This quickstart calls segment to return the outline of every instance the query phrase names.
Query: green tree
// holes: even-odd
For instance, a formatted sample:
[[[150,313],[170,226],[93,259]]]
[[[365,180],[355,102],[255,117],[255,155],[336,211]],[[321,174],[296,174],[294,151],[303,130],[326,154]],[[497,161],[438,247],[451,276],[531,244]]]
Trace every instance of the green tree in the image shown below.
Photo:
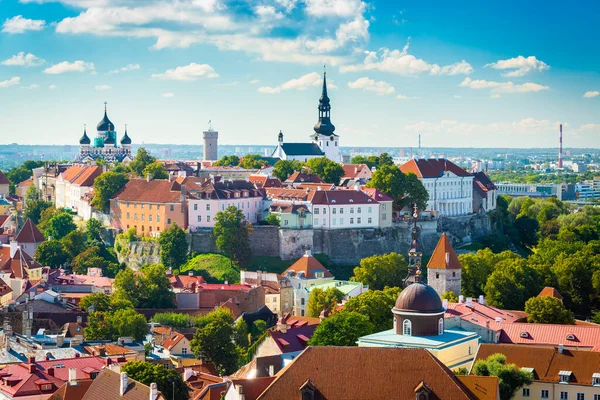
[[[486,359],[477,361],[473,366],[472,373],[479,376],[498,376],[500,397],[501,400],[507,400],[512,399],[518,389],[525,385],[529,385],[534,381],[531,373],[520,370],[515,364],[506,364],[506,357],[502,354],[493,354]]]
[[[526,300],[538,294],[541,289],[539,276],[536,270],[527,265],[526,259],[509,259],[501,262],[497,265],[495,270],[488,279],[485,288],[486,301],[491,305],[502,309],[515,310],[522,310],[525,304]]]
[[[525,310],[528,314],[528,322],[533,323],[556,324],[574,324],[573,314],[565,308],[564,304],[558,299],[554,297],[546,296],[544,297],[531,297],[525,304]]]
[[[494,270],[497,264],[506,259],[519,259],[518,255],[510,251],[505,251],[501,253],[493,253],[488,247],[475,253],[462,254],[458,256],[460,262],[462,266],[462,294],[468,297],[477,297],[484,294],[484,291],[487,280]]]
[[[247,154],[241,159],[238,165],[239,167],[247,169],[258,169],[269,164],[258,154]]]
[[[367,317],[374,326],[374,332],[378,332],[386,330],[392,329],[393,325],[393,320],[391,317],[390,311],[394,306],[400,292],[400,288],[395,287],[393,288],[387,288],[383,290],[370,290],[359,295],[351,298],[346,302],[341,312],[356,312]]]
[[[62,239],[66,236],[71,232],[77,229],[77,227],[74,222],[72,215],[67,212],[59,211],[49,219],[45,228],[44,232],[46,237],[58,240]]]
[[[143,172],[143,176],[146,177],[149,175],[154,179],[167,179],[169,176],[164,164],[158,161],[149,164],[144,168]]]
[[[72,268],[75,273],[82,274],[86,274],[89,268],[101,268],[104,276],[111,277],[115,275],[119,267],[118,263],[111,261],[110,258],[104,256],[102,250],[97,246],[92,246],[87,248],[75,257],[72,262]]]
[[[405,192],[405,197],[398,200],[398,204],[402,207],[406,206],[410,206],[413,204],[417,204],[417,206],[420,210],[424,210],[427,208],[427,204],[429,197],[428,193],[422,183],[414,173],[410,172],[405,175],[405,183],[406,187]]]
[[[249,345],[249,329],[248,325],[243,318],[239,318],[234,325],[234,342],[238,344],[242,348],[246,349]]]
[[[94,179],[94,190],[91,205],[95,208],[107,212],[110,208],[110,199],[121,189],[125,186],[128,180],[125,174],[113,172],[105,172]]]
[[[34,224],[38,224],[41,218],[42,213],[49,208],[53,208],[51,202],[40,200],[28,202],[25,206],[24,219],[31,219]]]
[[[198,328],[191,342],[191,346],[195,355],[204,361],[213,363],[217,370],[221,374],[230,374],[237,370],[238,364],[239,354],[234,342],[235,334],[233,326],[233,317],[229,311],[224,309],[219,309],[206,315],[198,320]]]
[[[388,154],[387,152],[384,152],[379,155],[376,167],[380,167],[384,165],[394,165],[393,157]]]
[[[175,294],[172,292],[170,280],[166,274],[166,269],[162,264],[144,265],[140,270],[142,274],[137,276],[138,282],[137,286],[141,289],[140,292],[138,307],[143,308],[175,308]]]
[[[249,237],[251,230],[251,226],[246,221],[243,212],[234,206],[229,206],[223,211],[219,211],[214,218],[215,222],[213,232],[217,246],[230,260],[232,267],[234,263],[239,266],[244,266],[248,264],[251,256]]]
[[[530,217],[526,215],[519,215],[515,221],[515,228],[518,230],[521,243],[525,246],[534,246],[537,242],[537,233],[539,226],[537,219]]]
[[[301,171],[304,165],[303,163],[297,160],[278,160],[274,165],[273,171],[273,175],[282,181],[287,180],[290,175],[297,171]]]
[[[176,370],[164,368],[161,364],[156,364],[148,362],[138,361],[130,361],[121,367],[121,371],[127,373],[128,377],[141,383],[148,386],[155,382],[158,390],[164,395],[167,400],[188,400],[191,389],[183,380],[182,374]]]
[[[138,278],[132,269],[126,268],[118,273],[115,278],[114,284],[114,291],[113,296],[119,299],[130,301],[135,306],[137,306],[139,301],[141,290]]]
[[[166,266],[173,269],[178,268],[188,260],[188,244],[185,232],[174,222],[170,227],[159,236],[158,241],[160,245],[160,250],[161,262]]]
[[[32,184],[27,188],[26,192],[24,202],[25,200],[25,208],[27,208],[32,203],[40,201],[42,198],[42,194],[40,190],[33,184]]]
[[[99,292],[95,293],[92,293],[83,297],[79,303],[79,307],[83,310],[89,312],[97,311],[100,312],[105,312],[110,310],[111,302],[111,297],[103,292]]]
[[[220,159],[217,161],[213,163],[213,165],[218,166],[236,166],[240,163],[240,159],[238,156],[232,155],[230,156],[224,156]]]
[[[314,346],[356,346],[359,338],[374,332],[374,326],[369,320],[367,316],[354,312],[341,312],[337,312],[328,318],[324,319],[316,328],[312,337],[309,341],[309,345]]]
[[[88,314],[87,324],[84,329],[85,338],[88,340],[113,340],[114,336],[114,329],[112,326],[112,320],[110,312],[97,311],[93,311]]]
[[[269,225],[280,226],[280,222],[281,220],[279,216],[279,215],[271,213],[265,219],[265,220]]]
[[[146,318],[141,314],[130,308],[131,309],[123,309],[117,310],[111,315],[112,325],[113,328],[118,337],[132,337],[138,341],[142,341],[148,332],[148,328]]]
[[[49,240],[42,243],[37,247],[34,255],[34,259],[41,264],[45,266],[49,266],[52,268],[58,268],[64,264],[67,260],[67,256],[60,241],[56,240]]]
[[[412,173],[405,174],[396,166],[392,164],[384,164],[377,169],[373,174],[371,181],[367,185],[367,187],[376,188],[391,197],[394,201],[394,207],[398,209],[416,203],[420,210],[426,210],[428,198],[428,193],[418,178]]]
[[[102,242],[102,223],[98,220],[94,218],[90,218],[86,223],[86,236],[88,242],[96,242],[94,241]]]
[[[447,300],[454,303],[458,302],[459,299],[457,295],[452,291],[447,291],[443,293],[442,292],[441,299],[443,300]]]
[[[132,161],[130,162],[129,166],[132,172],[138,176],[144,177],[144,169],[150,164],[156,162],[156,158],[148,153],[148,152],[144,147],[138,149],[136,155]]]
[[[151,321],[157,323],[161,325],[178,328],[186,328],[195,326],[196,323],[194,318],[188,314],[177,313],[173,312],[169,312],[165,313],[157,313],[152,317]]]
[[[361,282],[365,285],[368,285],[371,290],[382,290],[386,287],[403,287],[403,281],[406,277],[408,273],[408,265],[405,259],[402,255],[393,252],[385,255],[377,255],[365,258],[361,260],[359,266],[354,268],[354,276],[350,278],[352,281]]]
[[[333,310],[343,299],[345,297],[344,293],[335,287],[332,287],[327,289],[315,288],[311,290],[307,305],[307,313],[309,317],[319,317],[322,311],[325,310],[329,312]]]
[[[60,240],[63,247],[63,249],[67,256],[67,262],[71,262],[74,258],[86,249],[87,241],[86,234],[78,230],[74,230],[70,232]]]
[[[323,157],[309,159],[306,163],[306,166],[310,169],[311,173],[318,175],[322,180],[328,183],[339,184],[340,180],[344,174],[343,167],[339,164],[335,162],[324,157]]]

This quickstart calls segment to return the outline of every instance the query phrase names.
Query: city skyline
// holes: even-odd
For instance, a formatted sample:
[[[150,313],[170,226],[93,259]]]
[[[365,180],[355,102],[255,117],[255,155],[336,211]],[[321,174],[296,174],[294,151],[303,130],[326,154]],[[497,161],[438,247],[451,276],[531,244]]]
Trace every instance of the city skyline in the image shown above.
[[[499,6],[468,2],[455,6],[439,1],[426,5],[414,2],[281,0],[255,2],[207,0],[166,1],[98,0],[2,0],[0,11],[0,124],[6,133],[0,143],[45,144],[77,144],[85,123],[92,135],[107,100],[109,114],[120,135],[126,123],[134,143],[200,144],[210,119],[222,144],[276,145],[279,129],[286,135],[286,141],[306,142],[316,121],[323,67],[326,63],[332,108],[331,117],[343,147],[375,146],[416,147],[419,133],[424,147],[558,147],[558,125],[564,123],[564,148],[600,148],[600,45],[594,24],[600,14],[600,5],[585,1],[577,9],[539,2],[524,5],[512,0]]]

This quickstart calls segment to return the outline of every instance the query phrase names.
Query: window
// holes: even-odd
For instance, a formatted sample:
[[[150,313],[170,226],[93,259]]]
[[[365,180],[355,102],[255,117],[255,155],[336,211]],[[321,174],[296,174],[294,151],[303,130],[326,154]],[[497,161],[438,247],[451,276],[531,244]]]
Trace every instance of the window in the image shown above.
[[[284,220],[284,225],[287,226],[288,224],[288,220],[286,220],[288,219]]]
[[[371,224],[372,222],[372,218],[369,217],[368,219],[368,223]]]
[[[52,384],[44,384],[40,386],[42,392],[43,391],[47,391],[52,390],[53,386]]]
[[[148,221],[151,222],[152,222],[152,215],[150,214],[148,218]]]
[[[336,214],[336,208],[332,208],[332,214]]]
[[[436,272],[436,279],[439,279],[439,274],[440,273]]]
[[[361,218],[359,218],[361,217],[357,218],[357,224],[360,224],[361,222]]]
[[[368,207],[368,213],[372,213],[372,207]]]
[[[456,277],[456,272],[452,272],[452,277]]]
[[[304,316],[305,315],[305,311],[303,310],[301,310],[301,316]]]
[[[141,209],[144,209],[144,203],[141,204]]]
[[[578,400],[585,400],[585,394],[583,393],[577,393],[576,397],[577,399]]]
[[[202,218],[199,214],[197,217],[197,222],[201,222],[202,220]]]
[[[442,335],[444,332],[444,323],[443,318],[440,318],[438,322],[438,335]]]
[[[343,225],[344,223],[344,219],[342,218],[340,218],[340,225]]]
[[[168,224],[170,225],[171,224],[171,220],[172,219],[168,218],[167,223]]]
[[[560,399],[563,400],[568,400],[568,392],[562,391],[560,393]]]
[[[359,213],[361,213],[361,208],[359,207],[357,207],[357,213],[361,214]]]
[[[411,331],[412,325],[410,320],[406,319],[403,322],[403,335],[411,336]]]
[[[207,216],[207,222],[210,222],[211,220],[211,216]]]
[[[549,391],[544,389],[542,390],[541,391],[540,396],[542,399],[546,399],[549,398]]]
[[[317,215],[319,214],[319,208],[315,208],[314,210],[314,214]]]
[[[562,383],[568,383],[570,379],[570,375],[571,373],[566,371],[562,371],[560,372],[559,373],[559,382]]]
[[[156,222],[160,222],[160,216],[159,213],[156,217]]]
[[[198,209],[198,205],[196,202],[194,205],[194,211],[197,211]]]
[[[323,208],[323,215],[325,215],[327,210],[326,208]]]
[[[126,218],[130,218],[130,214],[128,211],[126,214]]]
[[[319,225],[319,219],[317,218],[314,219],[314,224],[317,225]]]
[[[344,213],[344,209],[342,208],[340,208],[340,214],[343,214]]]
[[[522,391],[522,397],[530,397],[530,389],[528,388],[523,388]]]
[[[353,224],[354,222],[354,218],[350,218],[350,224]]]
[[[153,205],[151,204],[149,204],[149,209],[151,210]]]
[[[383,213],[382,216],[382,220],[386,220],[387,218],[387,214]]]
[[[468,355],[472,355],[472,348],[470,345],[468,348]]]
[[[600,373],[595,373],[593,374],[592,385],[595,386],[600,386]]]
[[[137,221],[137,213],[134,213],[134,221]]]
[[[141,214],[141,221],[144,222],[145,220],[145,215],[143,214]]]
[[[184,346],[181,350],[181,354],[188,354],[188,349],[185,347]]]
[[[335,218],[333,218],[332,223],[332,225],[336,225],[337,221],[337,219]]]
[[[350,209],[350,213],[353,214],[354,213],[354,209],[352,206]]]
[[[600,400],[600,394],[594,394],[594,400]]]

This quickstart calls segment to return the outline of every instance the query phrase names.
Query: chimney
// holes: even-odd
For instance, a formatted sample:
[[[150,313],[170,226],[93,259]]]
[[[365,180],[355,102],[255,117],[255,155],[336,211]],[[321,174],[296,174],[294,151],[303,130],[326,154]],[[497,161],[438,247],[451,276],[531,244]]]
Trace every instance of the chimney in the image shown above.
[[[559,354],[563,354],[564,352],[564,344],[559,344],[558,347],[558,352]]]
[[[54,376],[54,369],[53,367],[49,367],[47,370],[48,375],[50,376]]]
[[[17,251],[19,247],[16,241],[15,240],[11,240],[10,245],[10,258],[14,258]]]
[[[443,299],[443,308],[446,309],[448,308],[448,303],[449,303],[448,299]]]
[[[50,360],[50,355],[47,353],[45,356],[45,360],[48,361]]]
[[[305,256],[309,257],[312,256],[311,249],[306,249],[305,252]]]
[[[193,375],[193,371],[192,368],[186,368],[184,369],[183,380],[187,382],[192,375]]]
[[[463,295],[459,295],[459,303],[464,303],[464,297]]]
[[[156,400],[158,396],[158,393],[157,384],[153,382],[153,383],[150,384],[150,391],[149,400]]]
[[[75,353],[75,358],[80,358],[81,356],[81,354],[79,353]]]
[[[445,259],[446,265],[449,265],[450,259],[450,254],[451,253],[447,252],[445,254]]]
[[[111,365],[112,365],[112,359],[109,357],[107,357],[105,361],[105,366],[108,367]]]
[[[31,374],[35,373],[36,371],[35,357],[29,357],[28,360],[28,369]]]
[[[77,323],[80,324],[82,323],[82,317],[83,316],[79,315],[77,317]]]
[[[485,305],[485,299],[483,295],[479,295],[478,303],[482,305]]]
[[[269,365],[269,376],[274,376],[275,372],[274,374],[274,365]]]
[[[151,174],[147,174],[146,177],[147,182],[150,182],[152,180],[152,176]]]
[[[76,368],[69,368],[68,373],[68,381],[70,385],[75,385],[77,381],[77,374],[76,376],[77,371]]]
[[[188,271],[188,276],[194,276],[193,270],[189,270],[191,271]]]
[[[65,337],[62,335],[58,335],[56,338],[56,343],[57,347],[62,347],[64,345],[64,341]]]
[[[127,373],[123,372],[121,372],[120,375],[120,396],[123,396],[125,393],[127,389],[128,385],[128,380]]]
[[[467,297],[466,300],[466,306],[472,308],[473,308],[473,301],[472,297]]]

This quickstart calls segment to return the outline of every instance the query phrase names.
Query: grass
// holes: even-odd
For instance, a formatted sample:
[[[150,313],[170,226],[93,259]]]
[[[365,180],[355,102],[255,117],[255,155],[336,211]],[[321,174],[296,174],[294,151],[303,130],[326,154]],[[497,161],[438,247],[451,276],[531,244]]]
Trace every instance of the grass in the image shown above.
[[[196,275],[200,275],[209,283],[222,283],[225,281],[232,283],[239,282],[240,278],[239,272],[235,266],[231,267],[229,258],[219,254],[207,253],[209,254],[200,254],[195,256],[188,260],[185,264],[181,266],[180,271],[182,274],[190,271],[194,271]]]

